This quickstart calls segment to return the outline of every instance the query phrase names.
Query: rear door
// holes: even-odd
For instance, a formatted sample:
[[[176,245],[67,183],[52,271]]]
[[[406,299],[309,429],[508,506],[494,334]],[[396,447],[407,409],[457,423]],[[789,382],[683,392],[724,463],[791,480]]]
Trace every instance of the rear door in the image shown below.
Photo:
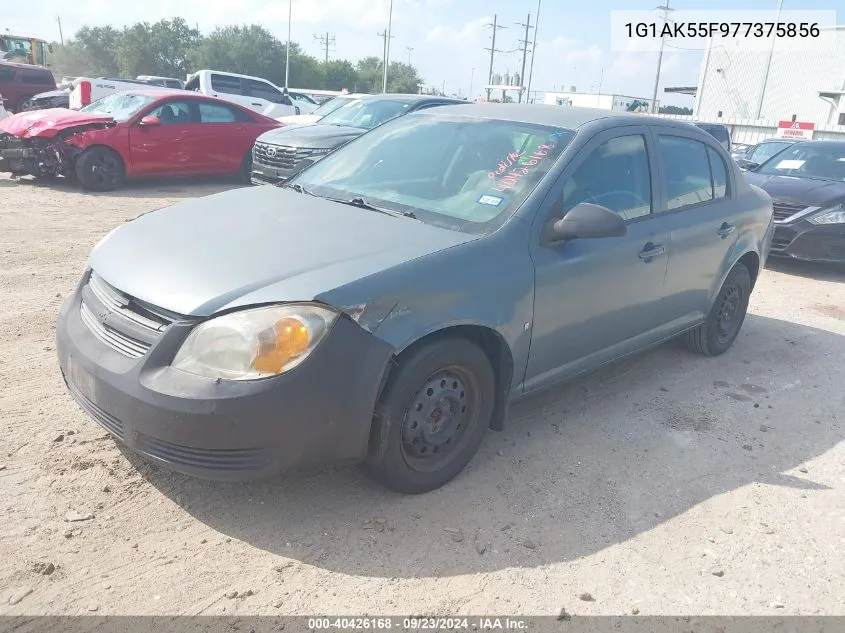
[[[156,126],[140,126],[140,117],[130,126],[130,150],[133,167],[133,175],[191,175],[207,171],[210,159],[204,154],[201,141],[199,117],[196,100],[168,99],[149,110],[143,115],[157,117],[161,124]]]
[[[664,216],[653,212],[661,202],[656,187],[655,159],[646,126],[622,126],[597,134],[564,171],[550,194],[551,204],[537,219],[536,233],[583,201],[608,207],[626,221],[626,236],[597,239],[579,239],[561,243],[546,244],[540,237],[532,239],[531,256],[535,266],[535,303],[530,352],[525,378],[525,390],[530,391],[587,370],[660,339],[665,319],[660,303],[663,298],[669,240]]]
[[[290,97],[268,82],[259,79],[243,78],[245,93],[249,98],[249,103],[247,107],[267,116],[275,118],[299,113],[293,103]]]
[[[193,133],[194,140],[202,157],[203,168],[209,173],[234,174],[240,169],[243,159],[251,149],[260,127],[250,119],[249,115],[226,103],[199,101],[198,106],[200,124]]]
[[[659,160],[661,189],[664,195],[658,211],[664,218],[671,235],[665,299],[663,308],[670,314],[676,329],[682,330],[702,319],[707,314],[715,287],[726,272],[728,255],[736,243],[742,227],[742,218],[737,216],[734,195],[733,171],[713,140],[708,138],[706,142],[697,135],[679,129],[654,126],[653,131]]]

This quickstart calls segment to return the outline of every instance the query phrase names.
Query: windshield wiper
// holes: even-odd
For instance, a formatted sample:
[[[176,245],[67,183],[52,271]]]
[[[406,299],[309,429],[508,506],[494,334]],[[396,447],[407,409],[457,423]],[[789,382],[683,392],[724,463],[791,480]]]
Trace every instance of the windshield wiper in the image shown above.
[[[300,193],[313,196],[317,195],[306,189],[298,183],[281,182],[279,183],[274,183],[275,186],[283,188],[288,188]]]
[[[350,199],[328,198],[326,199],[339,203],[357,207],[363,209],[374,211],[396,217],[400,217],[412,219],[417,219],[417,216],[413,212],[388,209],[383,207],[376,206],[369,203],[364,199],[360,197],[355,197]]]

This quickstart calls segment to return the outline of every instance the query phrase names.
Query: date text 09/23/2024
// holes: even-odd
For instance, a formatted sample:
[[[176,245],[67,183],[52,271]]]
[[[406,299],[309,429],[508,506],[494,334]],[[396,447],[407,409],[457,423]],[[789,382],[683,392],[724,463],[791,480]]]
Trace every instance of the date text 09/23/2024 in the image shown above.
[[[488,631],[499,630],[529,630],[527,619],[515,617],[391,617],[325,617],[309,618],[307,623],[309,631],[332,630],[390,630],[407,631],[424,630],[433,631],[456,630]]]

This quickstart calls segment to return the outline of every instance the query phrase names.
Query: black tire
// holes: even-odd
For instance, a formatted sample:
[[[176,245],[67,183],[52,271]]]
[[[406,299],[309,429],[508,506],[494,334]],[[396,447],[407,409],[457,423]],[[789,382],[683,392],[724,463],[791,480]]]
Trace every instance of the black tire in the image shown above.
[[[251,184],[252,158],[252,151],[247,152],[242,161],[240,169],[236,178],[241,182],[247,184]]]
[[[491,420],[496,393],[494,372],[485,353],[473,343],[461,338],[444,338],[422,347],[400,362],[388,382],[376,408],[370,451],[365,465],[372,477],[386,487],[400,493],[421,494],[440,487],[458,475],[476,454]]]
[[[35,101],[30,97],[25,97],[20,100],[16,109],[16,113],[31,111],[37,109]]]
[[[691,351],[708,356],[716,356],[724,353],[731,347],[738,335],[747,312],[751,289],[751,276],[745,265],[737,263],[727,276],[704,323],[686,333],[686,344]]]
[[[74,169],[77,179],[87,189],[94,191],[112,191],[119,188],[123,184],[125,177],[125,173],[123,161],[117,153],[108,148],[99,146],[87,149],[76,159]]]

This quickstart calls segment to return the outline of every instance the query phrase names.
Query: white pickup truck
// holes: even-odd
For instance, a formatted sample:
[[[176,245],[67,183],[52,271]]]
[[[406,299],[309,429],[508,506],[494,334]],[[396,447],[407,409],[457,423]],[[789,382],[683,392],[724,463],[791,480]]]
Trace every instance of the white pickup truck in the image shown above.
[[[152,86],[149,82],[137,80],[110,78],[105,77],[97,78],[78,77],[72,82],[69,97],[69,109],[79,109],[110,94],[123,91],[155,88],[159,90],[171,90],[175,92],[182,92],[176,88],[165,88],[157,86]]]

